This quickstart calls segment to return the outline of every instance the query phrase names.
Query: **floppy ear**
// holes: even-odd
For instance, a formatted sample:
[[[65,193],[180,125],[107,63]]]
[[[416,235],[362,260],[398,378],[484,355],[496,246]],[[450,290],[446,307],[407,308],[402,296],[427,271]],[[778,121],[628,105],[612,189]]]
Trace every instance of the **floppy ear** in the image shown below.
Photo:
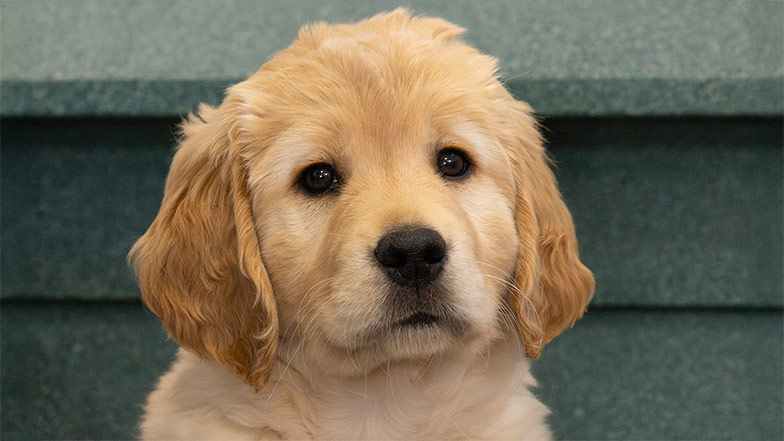
[[[560,195],[534,118],[529,106],[515,101],[513,110],[516,132],[511,155],[517,176],[516,213],[516,224],[520,245],[514,283],[519,290],[511,294],[510,303],[518,321],[526,353],[530,358],[538,358],[544,345],[582,316],[594,292],[594,281],[592,273],[579,260],[575,230],[571,216]]]
[[[132,248],[128,258],[136,272],[144,302],[161,319],[171,336],[182,346],[205,358],[212,359],[234,371],[257,390],[267,381],[276,352],[278,339],[278,318],[269,280],[260,256],[259,244],[255,230],[247,184],[247,169],[233,141],[236,137],[236,107],[228,99],[218,110],[203,105],[198,116],[190,115],[183,124],[180,145],[173,159],[159,213],[147,231]]]

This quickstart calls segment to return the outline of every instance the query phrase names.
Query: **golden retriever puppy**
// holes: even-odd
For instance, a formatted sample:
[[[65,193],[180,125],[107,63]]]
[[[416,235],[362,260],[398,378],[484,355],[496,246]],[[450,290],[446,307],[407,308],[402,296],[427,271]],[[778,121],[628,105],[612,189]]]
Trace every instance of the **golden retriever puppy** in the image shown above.
[[[573,223],[554,181],[530,107],[512,97],[498,80],[496,61],[459,41],[463,29],[440,19],[413,17],[404,9],[349,25],[304,27],[293,45],[276,55],[247,80],[230,88],[220,108],[203,107],[183,123],[181,143],[172,163],[160,212],[130,253],[146,303],[181,347],[176,361],[149,398],[140,431],[143,439],[437,439],[548,439],[545,420],[548,410],[529,391],[536,384],[529,372],[529,359],[538,357],[543,346],[582,315],[593,292],[593,275],[579,260]]]

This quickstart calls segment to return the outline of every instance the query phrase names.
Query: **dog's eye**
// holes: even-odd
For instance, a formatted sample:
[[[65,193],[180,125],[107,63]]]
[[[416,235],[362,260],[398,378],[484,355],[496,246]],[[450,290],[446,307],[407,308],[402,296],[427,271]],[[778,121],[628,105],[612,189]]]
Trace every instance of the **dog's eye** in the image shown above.
[[[461,179],[467,177],[470,168],[470,164],[464,153],[457,149],[448,147],[439,152],[437,160],[437,166],[440,173],[445,177],[451,179]]]
[[[320,195],[334,188],[338,182],[337,176],[334,170],[329,164],[323,163],[318,163],[310,166],[303,171],[300,179],[300,183],[303,188],[314,195]]]

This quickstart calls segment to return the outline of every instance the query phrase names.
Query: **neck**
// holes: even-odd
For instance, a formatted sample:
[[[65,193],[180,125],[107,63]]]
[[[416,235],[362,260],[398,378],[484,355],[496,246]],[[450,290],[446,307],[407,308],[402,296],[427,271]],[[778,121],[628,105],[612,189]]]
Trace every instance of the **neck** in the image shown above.
[[[336,438],[378,438],[379,433],[370,433],[385,427],[387,438],[393,438],[427,432],[428,427],[443,429],[445,424],[433,424],[434,416],[441,415],[440,421],[449,420],[468,411],[461,418],[479,419],[492,418],[500,413],[510,397],[535,382],[528,372],[528,365],[517,342],[499,339],[490,342],[480,351],[457,354],[441,354],[419,360],[390,361],[359,372],[347,372],[342,369],[330,369],[318,358],[318,353],[293,340],[282,342],[276,374],[268,386],[269,396],[285,392],[304,415],[310,415],[309,421],[315,431],[332,434]],[[462,425],[456,420],[445,426],[461,436]],[[448,433],[432,433],[434,438],[447,437]],[[481,424],[465,424],[464,427],[481,427]]]

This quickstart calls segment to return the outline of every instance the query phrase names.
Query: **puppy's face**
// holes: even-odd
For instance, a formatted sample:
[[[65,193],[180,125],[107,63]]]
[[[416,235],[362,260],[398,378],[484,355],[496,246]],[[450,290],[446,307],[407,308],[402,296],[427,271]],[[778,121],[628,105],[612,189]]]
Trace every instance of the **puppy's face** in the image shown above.
[[[247,138],[262,138],[276,126],[286,126],[263,146],[249,149],[249,183],[262,257],[275,293],[283,337],[297,337],[312,349],[345,357],[348,349],[356,359],[378,364],[392,359],[425,356],[496,335],[500,310],[507,292],[504,283],[515,271],[518,246],[514,217],[515,185],[509,159],[492,131],[491,114],[462,112],[488,100],[468,69],[455,80],[447,77],[413,90],[390,89],[388,82],[396,78],[404,84],[412,83],[403,66],[387,67],[387,73],[368,72],[368,83],[357,85],[353,74],[342,79],[332,64],[307,68],[313,75],[298,77],[298,90],[291,96],[259,99],[268,112],[246,122]],[[329,59],[342,56],[359,69],[378,69],[350,46],[333,49]],[[327,88],[318,80],[332,74],[343,87]],[[299,115],[292,121],[285,121],[289,115]],[[439,72],[451,66],[435,66]],[[334,106],[343,100],[351,105]],[[274,115],[284,107],[283,116]]]
[[[220,109],[203,108],[200,120],[184,126],[185,139],[172,165],[161,213],[132,252],[145,299],[182,345],[231,366],[257,388],[264,382],[279,338],[301,340],[303,350],[324,367],[348,373],[363,372],[390,361],[425,358],[448,351],[476,351],[492,339],[510,331],[500,325],[514,323],[529,355],[536,356],[542,345],[581,315],[594,286],[591,275],[578,260],[572,224],[547,167],[536,126],[527,106],[514,100],[497,80],[495,62],[456,39],[463,30],[441,20],[412,18],[403,10],[349,26],[304,28],[298,40],[246,81],[233,87]]]

